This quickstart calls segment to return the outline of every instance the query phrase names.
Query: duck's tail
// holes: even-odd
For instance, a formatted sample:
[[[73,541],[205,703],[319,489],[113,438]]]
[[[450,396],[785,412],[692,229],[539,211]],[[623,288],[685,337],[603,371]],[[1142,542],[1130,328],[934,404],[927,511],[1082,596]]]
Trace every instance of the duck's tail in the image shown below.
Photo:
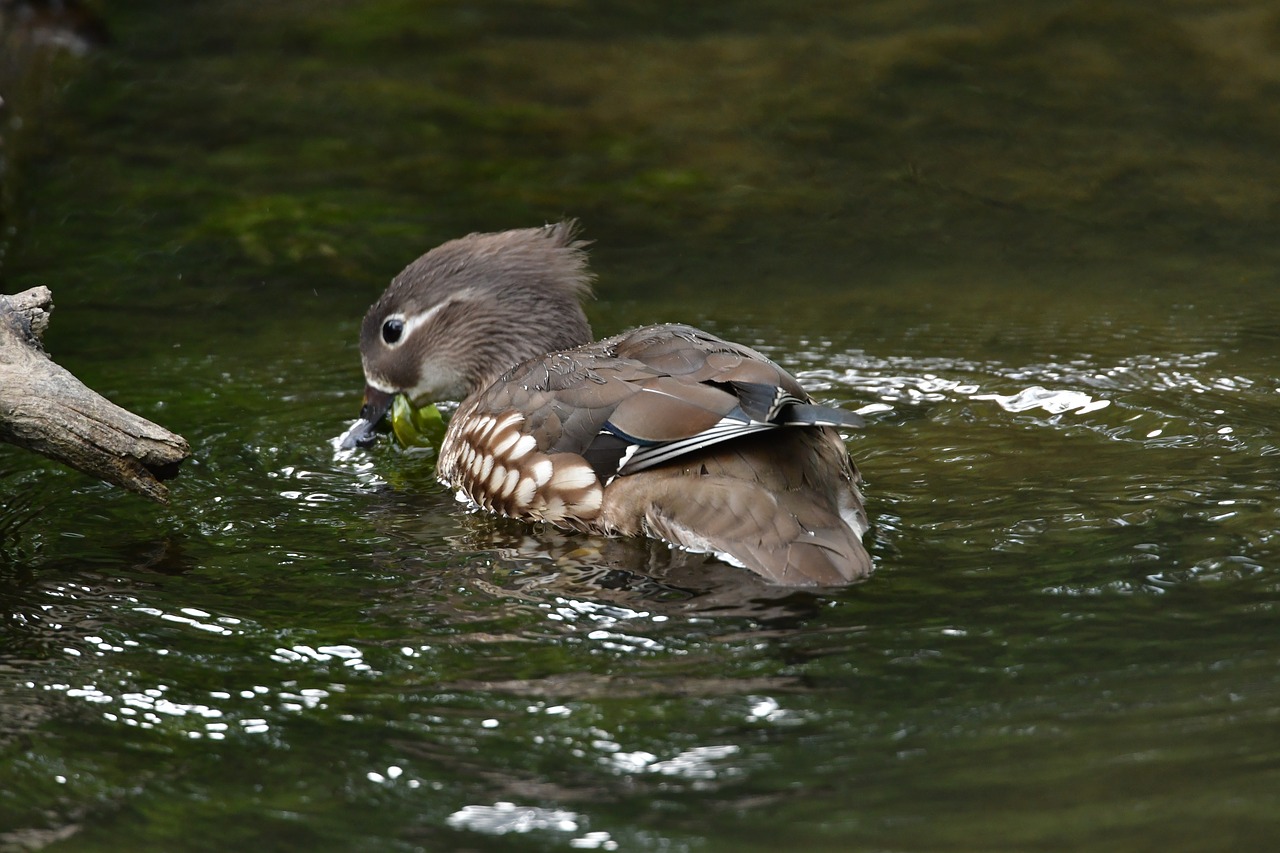
[[[859,477],[837,435],[829,429],[789,429],[720,445],[715,451],[681,460],[682,464],[650,469],[643,478],[619,477],[609,488],[605,503],[621,506],[643,504],[641,530],[619,531],[645,533],[691,551],[709,553],[752,570],[776,583],[795,586],[829,586],[846,584],[868,576],[873,563],[861,539],[869,526],[858,487]]]

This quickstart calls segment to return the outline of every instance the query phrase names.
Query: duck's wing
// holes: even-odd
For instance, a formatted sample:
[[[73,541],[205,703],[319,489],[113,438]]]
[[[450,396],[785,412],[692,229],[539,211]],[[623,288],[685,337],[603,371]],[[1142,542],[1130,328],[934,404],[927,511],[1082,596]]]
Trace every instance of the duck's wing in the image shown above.
[[[859,427],[864,424],[857,414],[815,404],[793,377],[759,353],[686,326],[658,326],[636,330],[601,344],[606,347],[593,372],[624,382],[625,393],[617,394],[613,407],[596,434],[581,451],[605,482],[661,465],[717,444],[755,433],[793,426]]]
[[[814,404],[796,380],[758,352],[682,325],[642,328],[571,351],[556,353],[520,365],[460,409],[449,428],[437,470],[442,479],[488,509],[565,525],[628,534],[646,533],[691,550],[712,551],[784,584],[841,584],[867,573],[870,561],[858,540],[867,525],[857,488],[857,474],[832,427],[860,427],[858,415]]]

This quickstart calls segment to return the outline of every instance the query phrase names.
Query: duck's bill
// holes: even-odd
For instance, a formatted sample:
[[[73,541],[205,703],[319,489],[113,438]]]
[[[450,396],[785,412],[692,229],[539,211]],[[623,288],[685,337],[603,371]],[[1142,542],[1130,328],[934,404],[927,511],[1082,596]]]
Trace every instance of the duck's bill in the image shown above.
[[[372,387],[366,387],[363,404],[358,420],[340,437],[338,447],[342,450],[349,450],[359,447],[370,447],[376,442],[379,432],[385,432],[382,423],[392,404],[393,395]]]

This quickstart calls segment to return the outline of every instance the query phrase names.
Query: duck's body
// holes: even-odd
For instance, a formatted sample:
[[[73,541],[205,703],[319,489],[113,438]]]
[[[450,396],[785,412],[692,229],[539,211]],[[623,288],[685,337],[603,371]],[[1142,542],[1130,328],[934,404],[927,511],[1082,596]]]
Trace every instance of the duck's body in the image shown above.
[[[370,425],[382,416],[393,393],[407,393],[417,401],[463,395],[441,446],[436,476],[464,499],[503,515],[608,535],[649,535],[690,550],[714,553],[779,583],[799,586],[844,584],[869,574],[872,563],[860,540],[868,525],[857,483],[860,479],[834,427],[860,424],[857,415],[815,405],[795,379],[761,354],[684,325],[649,326],[593,343],[579,302],[588,289],[585,259],[570,222],[548,228],[470,236],[433,250],[403,272],[366,317],[362,343],[367,385],[364,418]],[[354,428],[347,444],[364,443]]]

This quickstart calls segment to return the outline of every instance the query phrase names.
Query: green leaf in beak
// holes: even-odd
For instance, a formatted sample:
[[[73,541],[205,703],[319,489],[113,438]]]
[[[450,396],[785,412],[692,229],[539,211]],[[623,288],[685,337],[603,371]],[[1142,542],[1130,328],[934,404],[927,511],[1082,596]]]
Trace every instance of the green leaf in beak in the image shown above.
[[[420,409],[415,409],[405,394],[395,396],[393,401],[390,416],[392,431],[400,445],[405,448],[431,448],[438,451],[446,430],[446,425],[440,412],[434,404],[430,404]]]

